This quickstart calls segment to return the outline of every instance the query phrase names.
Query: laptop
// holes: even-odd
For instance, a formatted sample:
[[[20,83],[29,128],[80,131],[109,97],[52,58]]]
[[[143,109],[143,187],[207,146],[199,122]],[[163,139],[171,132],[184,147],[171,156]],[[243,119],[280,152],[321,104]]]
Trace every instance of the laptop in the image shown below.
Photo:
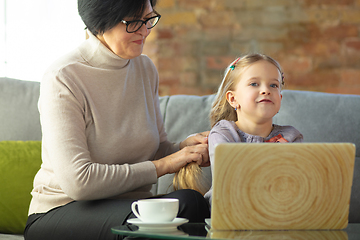
[[[215,149],[213,172],[213,190],[211,212],[211,230],[301,230],[342,229],[347,228],[355,158],[355,145],[351,143],[297,143],[285,144],[263,143],[259,144],[253,143],[226,143],[217,145]]]

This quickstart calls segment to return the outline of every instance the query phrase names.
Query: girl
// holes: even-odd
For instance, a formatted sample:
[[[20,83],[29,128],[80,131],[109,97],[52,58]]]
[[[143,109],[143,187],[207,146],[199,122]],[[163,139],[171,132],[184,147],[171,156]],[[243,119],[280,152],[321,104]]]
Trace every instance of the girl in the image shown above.
[[[226,70],[225,76],[219,88],[210,113],[210,118],[212,129],[208,137],[210,159],[212,168],[214,163],[214,149],[217,144],[231,142],[246,142],[250,143],[273,142],[302,142],[303,136],[298,130],[291,126],[281,126],[273,124],[272,119],[278,112],[280,108],[282,97],[281,90],[284,84],[284,77],[280,66],[275,60],[268,56],[260,54],[252,54],[241,57],[235,60]],[[204,196],[211,203],[212,188]]]

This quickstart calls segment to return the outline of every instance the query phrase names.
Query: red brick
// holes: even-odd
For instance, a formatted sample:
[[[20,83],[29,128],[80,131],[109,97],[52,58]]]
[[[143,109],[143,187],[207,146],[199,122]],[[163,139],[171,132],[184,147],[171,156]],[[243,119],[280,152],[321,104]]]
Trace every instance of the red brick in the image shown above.
[[[350,49],[351,50],[360,51],[360,38],[353,38],[355,39],[347,40],[346,40],[345,44],[346,48]]]
[[[343,94],[349,94],[360,95],[360,87],[352,87],[354,86],[342,87],[339,86],[335,87],[328,87],[324,89],[324,92],[332,93]]]
[[[346,54],[346,57],[344,59],[345,62],[344,67],[351,68],[355,68],[360,69],[360,55],[358,51],[357,52],[353,51],[353,52],[348,51]]]
[[[260,26],[256,27],[256,28],[252,26],[246,26],[246,27],[238,29],[234,29],[233,32],[233,38],[238,41],[245,41],[258,40],[271,41],[288,40],[288,29],[283,27],[284,26],[274,26],[270,27]]]
[[[349,25],[341,24],[343,25],[334,26],[327,28],[323,31],[323,37],[326,39],[330,38],[331,39],[342,39],[350,37],[357,37],[359,33],[359,27],[355,25]]]
[[[161,11],[161,9],[172,8],[175,6],[175,0],[160,0],[162,1],[158,1],[158,3],[157,8],[158,6],[160,13]]]
[[[188,95],[205,95],[210,94],[212,93],[208,90],[204,90],[204,91],[200,89],[192,87],[188,87],[179,85],[177,86],[175,86],[169,89],[169,95],[187,94]]]
[[[354,4],[354,0],[303,0],[303,1],[306,5],[307,6],[320,5],[318,6],[335,5],[339,5],[343,6],[352,5]]]
[[[174,36],[173,30],[171,29],[162,28],[161,30],[161,28],[157,31],[158,34],[158,38],[159,40],[164,39],[172,39]]]
[[[338,23],[340,18],[341,18],[343,9],[340,9],[331,7],[329,8],[312,8],[306,9],[308,20],[312,22],[312,23],[324,25],[329,24],[333,24]]]
[[[229,47],[230,47],[228,43],[224,41],[225,42],[213,41],[207,41],[203,43],[202,42],[202,46],[201,51],[198,51],[204,56],[222,56],[227,55],[225,54],[229,52]]]
[[[162,13],[161,24],[164,26],[169,26],[173,27],[181,25],[186,25],[193,26],[197,21],[196,15],[194,12],[190,11],[185,12],[183,11],[176,11],[178,12],[174,12],[171,14],[167,12],[163,14]]]
[[[182,64],[182,60],[181,58],[171,57],[160,57],[162,58],[158,58],[158,70],[163,71],[174,71],[176,72],[181,70]]]
[[[204,78],[202,79],[201,86],[208,88],[206,89],[211,89],[213,93],[215,93],[220,85],[223,79],[224,75],[224,70],[220,70],[216,71],[212,70],[213,71],[207,71],[204,73]]]
[[[321,56],[328,56],[336,54],[340,54],[341,47],[339,42],[335,41],[327,40],[329,41],[324,40],[322,41],[313,41],[303,45],[298,46],[297,51],[300,55]]]
[[[210,56],[206,58],[206,63],[207,69],[218,70],[225,70],[228,65],[236,58],[232,56]]]
[[[301,74],[297,74],[289,73],[291,74],[286,74],[287,78],[287,83],[285,84],[290,84],[294,86],[305,87],[310,87],[321,86],[336,86],[340,83],[340,78],[339,74],[335,71],[327,70],[324,70],[320,71],[314,71],[310,73]]]
[[[144,49],[144,53],[150,56],[158,68],[160,79],[159,94],[202,94],[216,90],[222,79],[223,72],[228,65],[238,55],[250,52],[262,52],[268,54],[278,60],[284,69],[286,76],[286,88],[291,89],[346,93],[355,93],[359,82],[360,60],[360,0],[272,0],[266,5],[263,0],[161,0],[157,9],[163,16],[159,25],[153,31]],[[285,11],[284,16],[264,22],[270,15]]]
[[[345,65],[346,61],[343,55],[333,54],[332,55],[316,57],[313,57],[313,68],[316,69],[340,69]]]
[[[263,42],[259,42],[259,46],[261,50],[261,52],[265,54],[273,57],[277,57],[278,56],[280,52],[284,51],[284,44],[280,42],[275,42],[265,41],[261,41]],[[247,51],[248,50],[243,50],[242,53]],[[247,49],[249,49],[248,47]]]
[[[340,16],[341,21],[345,23],[347,23],[358,24],[360,20],[360,10],[358,9],[350,8],[352,9],[348,9],[341,11]]]
[[[153,42],[148,42],[148,40],[144,46],[144,50],[143,48],[145,54],[147,55],[154,61],[157,55],[158,51],[158,46],[157,44]]]
[[[353,68],[360,69],[360,39],[358,38],[354,38],[356,39],[350,39],[345,41],[345,67],[349,68]]]
[[[232,12],[226,11],[222,11],[220,12],[212,12],[211,14],[207,13],[201,14],[200,18],[199,16],[199,21],[203,27],[207,28],[226,27],[230,27],[233,25],[234,21],[234,13]]]
[[[166,73],[165,71],[160,73],[159,74],[159,84],[162,86],[170,86],[179,85],[180,83],[180,79],[178,75],[174,75],[171,71],[167,71]]]
[[[197,72],[191,72],[187,71],[189,72],[182,72],[180,75],[180,79],[181,85],[191,87],[196,87],[199,77]]]
[[[214,40],[220,43],[220,44],[225,41],[230,41],[232,36],[232,29],[230,28],[216,27],[212,27],[214,28],[205,28],[202,30],[202,34],[205,39],[209,41]],[[220,41],[222,42],[219,42]]]
[[[180,8],[186,9],[189,10],[200,9],[207,10],[211,9],[213,5],[212,2],[213,1],[205,0],[179,0],[178,3]]]
[[[310,57],[302,57],[294,56],[292,57],[288,57],[284,60],[280,62],[281,65],[285,73],[289,72],[298,73],[306,73],[312,70],[312,61]]]
[[[184,71],[190,71],[199,72],[200,67],[199,69],[200,62],[197,57],[190,56],[186,55],[188,56],[184,56],[182,62],[182,66],[181,70]]]
[[[296,45],[308,42],[313,38],[316,36],[319,36],[320,30],[316,31],[315,30],[315,29],[319,29],[318,26],[317,26],[313,24],[298,24],[291,27],[288,32],[286,38],[288,40],[292,39],[290,40],[292,41],[287,41],[287,44],[295,43]],[[319,33],[314,36],[311,34],[315,34],[313,33]],[[313,29],[311,32],[310,29]]]
[[[175,40],[177,41],[161,41],[161,43],[158,43],[159,45],[158,53],[163,57],[174,58],[176,58],[180,56],[185,56],[189,55],[191,56],[194,51],[194,49],[195,47],[191,44],[185,42],[179,41]]]
[[[341,84],[344,85],[351,85],[360,87],[360,69],[345,69],[341,71]]]
[[[176,39],[184,42],[184,44],[190,44],[188,43],[195,40],[203,39],[204,37],[204,33],[203,29],[200,28],[199,24],[195,24],[197,25],[185,25],[177,26],[173,28],[174,34]]]

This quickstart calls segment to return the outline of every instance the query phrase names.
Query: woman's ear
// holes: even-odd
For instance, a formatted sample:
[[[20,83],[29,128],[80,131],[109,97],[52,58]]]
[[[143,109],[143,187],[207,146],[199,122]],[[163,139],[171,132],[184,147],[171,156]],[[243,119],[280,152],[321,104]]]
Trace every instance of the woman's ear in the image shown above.
[[[229,104],[234,108],[238,108],[239,106],[239,104],[237,102],[234,94],[233,91],[227,91],[226,94],[226,98]]]

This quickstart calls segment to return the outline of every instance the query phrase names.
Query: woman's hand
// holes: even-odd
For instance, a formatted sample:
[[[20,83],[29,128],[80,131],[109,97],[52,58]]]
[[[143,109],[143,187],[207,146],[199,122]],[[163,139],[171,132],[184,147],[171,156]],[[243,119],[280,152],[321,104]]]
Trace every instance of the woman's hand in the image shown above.
[[[198,143],[191,146],[187,146],[183,148],[179,151],[175,153],[161,159],[153,161],[156,168],[158,178],[159,177],[169,173],[174,173],[178,171],[188,163],[195,162],[199,165],[203,167],[209,166],[210,164],[208,152],[208,147],[207,143],[205,144],[200,144]]]
[[[210,132],[208,131],[204,131],[206,132],[203,132],[191,135],[188,137],[183,141],[182,141],[179,146],[181,150],[182,149],[187,146],[191,146],[199,144],[207,144],[208,142],[208,136]]]

